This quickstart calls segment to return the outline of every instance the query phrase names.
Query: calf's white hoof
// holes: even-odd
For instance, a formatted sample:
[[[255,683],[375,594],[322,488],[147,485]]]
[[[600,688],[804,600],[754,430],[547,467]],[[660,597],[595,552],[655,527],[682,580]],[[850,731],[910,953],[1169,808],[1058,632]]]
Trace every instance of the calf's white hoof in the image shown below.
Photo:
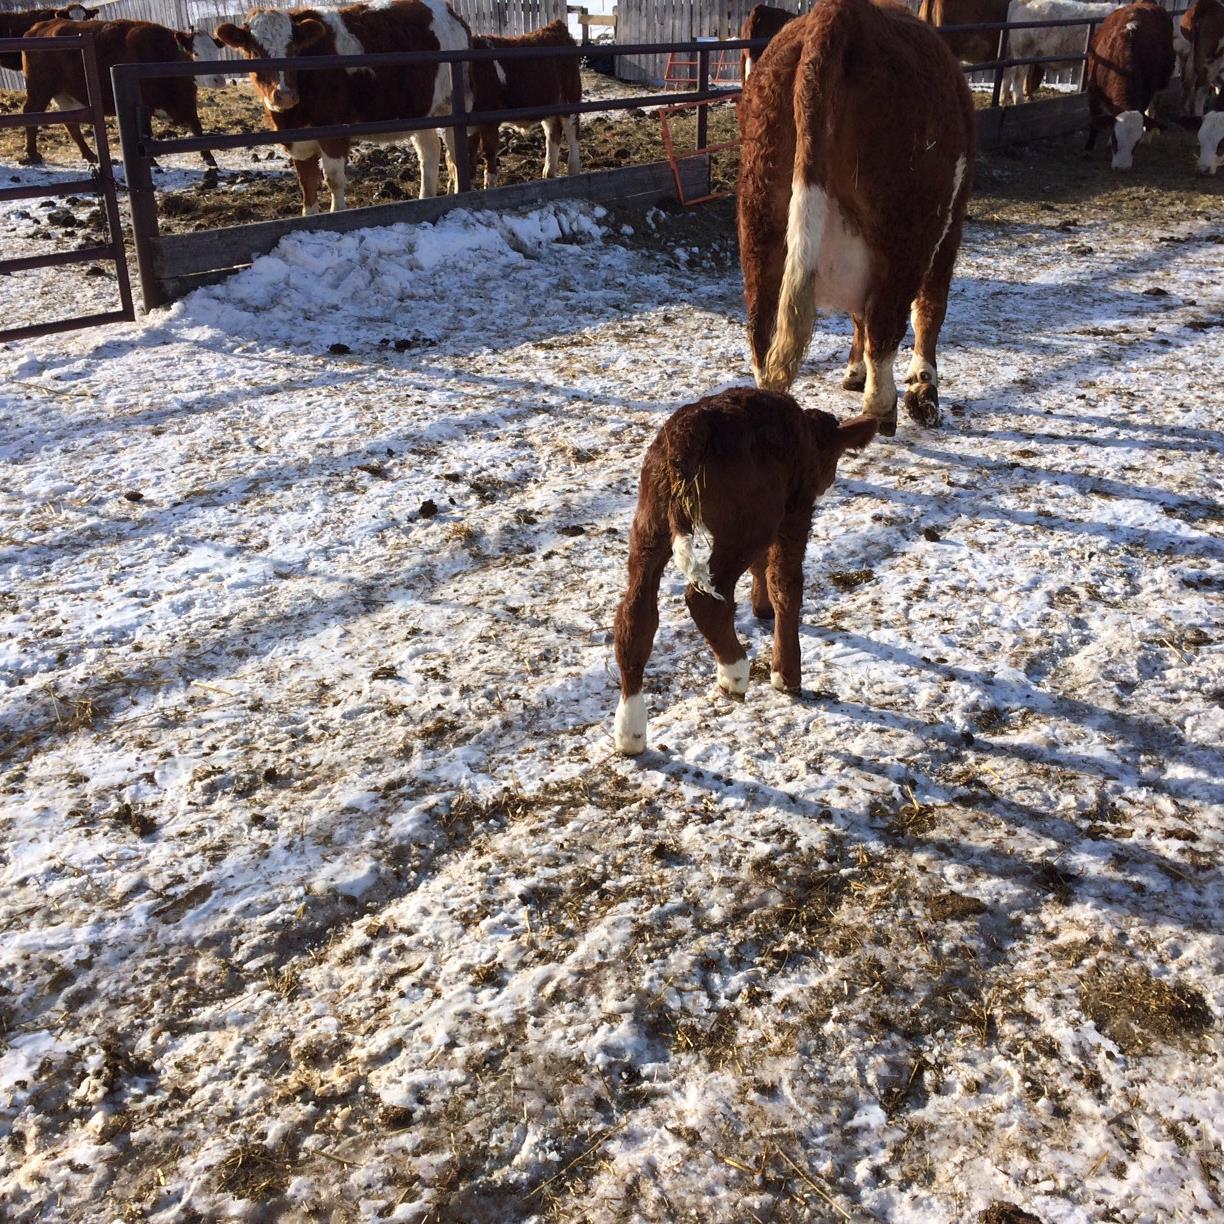
[[[775,671],[771,671],[770,676],[771,684],[774,689],[780,692],[791,695],[798,695],[801,691],[801,687],[798,686],[792,687],[787,684],[781,672]]]
[[[616,749],[623,755],[635,755],[640,753],[646,748],[647,716],[644,699],[640,693],[619,701],[614,722],[614,741]]]
[[[735,697],[742,697],[747,691],[750,667],[749,661],[746,657],[731,664],[717,663],[717,682],[720,689],[729,695]]]

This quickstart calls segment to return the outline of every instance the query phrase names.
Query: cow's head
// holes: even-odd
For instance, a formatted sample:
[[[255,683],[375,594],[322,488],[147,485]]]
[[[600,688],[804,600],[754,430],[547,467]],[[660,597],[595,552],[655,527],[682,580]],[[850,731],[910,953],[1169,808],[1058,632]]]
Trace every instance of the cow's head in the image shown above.
[[[1213,175],[1224,161],[1224,111],[1213,111],[1204,116],[1198,132],[1199,148],[1198,173],[1202,175]]]
[[[1144,133],[1145,127],[1143,114],[1138,111],[1127,111],[1118,115],[1114,123],[1112,134],[1113,157],[1112,168],[1116,170],[1129,170],[1133,168],[1133,157],[1135,148]]]
[[[196,30],[175,31],[175,37],[180,50],[198,62],[219,62],[224,58],[221,42],[212,35]],[[220,87],[226,85],[226,76],[219,74],[210,74],[194,78],[197,84],[206,87]]]
[[[325,40],[329,32],[327,26],[317,18],[264,9],[254,11],[243,26],[225,23],[217,27],[215,35],[222,43],[242,52],[249,59],[271,59],[292,58],[312,52]],[[295,72],[263,73],[256,71],[252,75],[265,107],[272,112],[288,111],[297,105],[300,97]]]
[[[93,20],[98,14],[100,9],[87,7],[77,4],[72,4],[56,10],[56,16],[63,19],[77,21]]]

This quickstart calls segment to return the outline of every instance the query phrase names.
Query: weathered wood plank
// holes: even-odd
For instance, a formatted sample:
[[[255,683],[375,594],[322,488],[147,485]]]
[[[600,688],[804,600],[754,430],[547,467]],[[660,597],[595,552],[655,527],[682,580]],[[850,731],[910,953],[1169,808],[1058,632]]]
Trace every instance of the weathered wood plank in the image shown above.
[[[988,151],[1009,145],[1032,142],[1087,129],[1088,115],[1086,94],[1074,94],[1066,97],[1029,102],[1019,106],[990,108],[977,111],[978,150]]]
[[[454,209],[505,209],[533,206],[560,199],[582,199],[597,203],[637,207],[676,197],[669,163],[658,163],[514,185],[491,190],[347,210],[338,213],[286,219],[180,235],[164,235],[156,241],[155,262],[157,274],[172,301],[174,287],[192,283],[193,279],[248,265],[255,258],[272,250],[281,239],[295,232],[321,230],[338,233],[405,222],[433,221]],[[686,195],[698,195],[705,177],[704,163],[681,163]]]

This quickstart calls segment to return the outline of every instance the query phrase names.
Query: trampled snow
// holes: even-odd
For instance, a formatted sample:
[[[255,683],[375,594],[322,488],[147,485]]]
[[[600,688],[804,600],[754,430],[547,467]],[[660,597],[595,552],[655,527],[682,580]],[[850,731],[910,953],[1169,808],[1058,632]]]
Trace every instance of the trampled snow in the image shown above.
[[[4,519],[0,532],[0,735],[3,739],[0,923],[0,1197],[11,1220],[215,1219],[969,1220],[993,1202],[1013,1202],[1047,1221],[1206,1219],[1218,1214],[1224,1173],[1219,876],[1224,682],[1219,223],[1202,220],[1144,234],[1101,219],[1076,232],[970,225],[941,350],[942,428],[911,425],[846,461],[814,524],[803,618],[804,695],[796,701],[768,685],[768,627],[738,615],[756,663],[745,702],[723,699],[669,570],[647,683],[651,750],[632,762],[611,751],[616,680],[610,640],[642,452],[672,407],[748,376],[738,272],[687,237],[684,218],[623,222],[575,204],[515,216],[457,212],[433,225],[292,237],[247,270],[138,324],[0,350]],[[846,322],[821,319],[796,396],[848,416],[859,405],[839,387]]]

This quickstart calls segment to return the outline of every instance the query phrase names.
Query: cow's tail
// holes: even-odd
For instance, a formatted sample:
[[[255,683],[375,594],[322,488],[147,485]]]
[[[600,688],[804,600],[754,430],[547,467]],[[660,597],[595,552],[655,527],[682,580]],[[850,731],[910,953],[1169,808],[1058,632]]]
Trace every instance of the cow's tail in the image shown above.
[[[828,212],[828,196],[820,184],[825,172],[820,145],[835,121],[845,86],[849,45],[867,0],[825,0],[808,19],[812,26],[797,68],[793,96],[796,143],[786,234],[786,253],[772,343],[766,355],[759,384],[766,389],[785,390],[793,383],[810,340],[817,313],[815,283]]]

